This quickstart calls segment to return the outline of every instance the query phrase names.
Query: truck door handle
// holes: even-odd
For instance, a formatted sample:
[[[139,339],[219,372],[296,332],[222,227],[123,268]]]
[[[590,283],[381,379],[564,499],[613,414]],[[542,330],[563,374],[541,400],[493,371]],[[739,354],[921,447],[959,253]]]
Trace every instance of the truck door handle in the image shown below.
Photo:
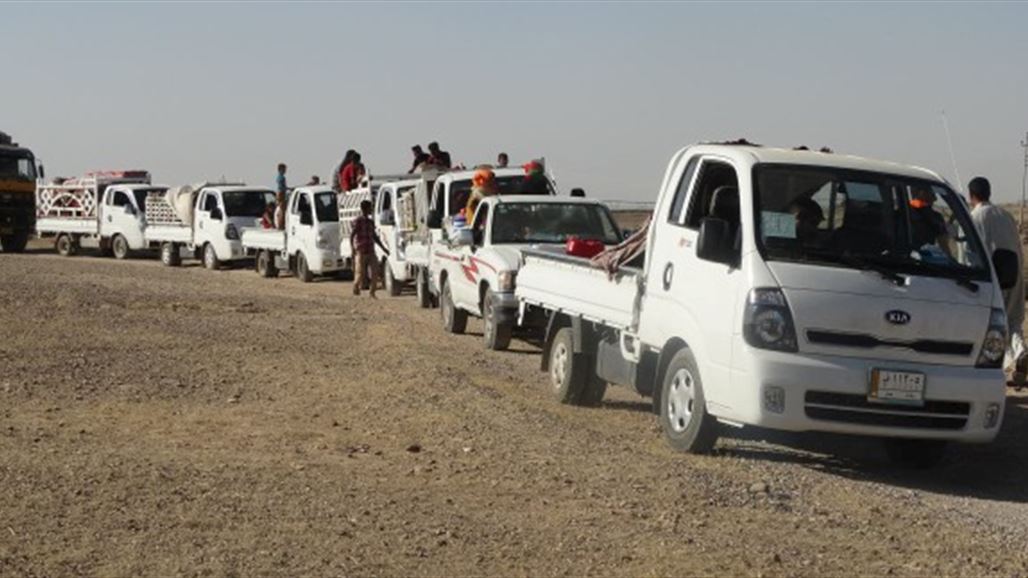
[[[672,262],[668,262],[664,268],[662,281],[663,283],[663,289],[666,291],[670,290],[672,283],[673,277],[673,273],[674,267]]]
[[[113,216],[109,215],[107,217],[107,222],[112,222],[112,217]]]
[[[295,226],[291,228],[290,234],[295,236]]]

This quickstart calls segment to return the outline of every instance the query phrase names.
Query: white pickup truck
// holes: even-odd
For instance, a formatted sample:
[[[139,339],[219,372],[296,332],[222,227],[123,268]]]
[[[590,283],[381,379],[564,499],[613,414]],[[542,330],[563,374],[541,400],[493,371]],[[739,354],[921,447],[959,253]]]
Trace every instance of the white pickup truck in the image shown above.
[[[566,403],[598,403],[608,382],[633,386],[640,394],[651,396],[667,440],[675,449],[700,453],[712,448],[723,424],[760,426],[778,430],[835,432],[885,437],[887,454],[896,461],[927,467],[941,458],[947,441],[988,442],[997,435],[1005,409],[1003,362],[1007,328],[1001,291],[1017,278],[1016,256],[1002,250],[987,256],[961,197],[938,175],[928,170],[840,155],[727,144],[690,146],[675,154],[667,168],[649,228],[643,257],[616,270],[612,278],[586,261],[540,251],[526,251],[516,293],[525,308],[541,308],[549,314],[543,361],[558,399]]]
[[[244,228],[241,233],[242,247],[250,254],[255,255],[255,269],[262,277],[275,277],[280,269],[292,270],[302,282],[311,282],[316,275],[331,275],[343,269],[344,263],[339,251],[339,217],[336,193],[329,186],[310,186],[294,189],[288,196],[284,230],[257,228]]]
[[[480,203],[469,226],[455,230],[443,241],[436,245],[430,267],[430,274],[434,285],[440,288],[440,308],[444,329],[451,333],[464,333],[468,315],[484,318],[484,342],[489,349],[502,350],[508,347],[518,315],[518,305],[514,292],[518,271],[522,263],[522,249],[551,246],[562,251],[569,238],[596,240],[606,245],[614,245],[621,241],[619,230],[605,205],[598,201],[567,197],[526,195],[488,197]]]
[[[274,202],[275,196],[271,189],[219,184],[180,188],[181,199],[168,199],[166,195],[152,197],[146,208],[147,229],[146,236],[149,242],[161,246],[161,261],[170,266],[180,265],[182,249],[187,249],[209,269],[218,269],[226,262],[243,260],[249,258],[241,243],[240,231],[245,228],[257,227],[267,205]]]
[[[438,301],[439,287],[434,283],[429,270],[435,246],[445,240],[445,228],[460,211],[465,208],[472,188],[472,180],[475,170],[450,172],[427,178],[419,184],[415,194],[418,203],[423,205],[418,215],[417,231],[411,236],[405,250],[406,262],[415,279],[418,303],[421,308],[430,308]],[[494,169],[495,179],[499,195],[516,195],[524,177],[524,170],[516,168]],[[550,192],[556,195],[556,188],[550,179]]]
[[[416,278],[416,269],[407,262],[406,249],[417,232],[418,214],[417,191],[419,186],[428,176],[427,174],[418,178],[404,178],[382,184],[378,190],[375,198],[374,219],[380,238],[389,250],[389,255],[382,257],[385,286],[390,296],[398,296],[405,285]]]
[[[168,186],[152,185],[149,173],[145,171],[107,171],[88,173],[82,177],[67,180],[60,183],[40,184],[36,191],[37,220],[36,229],[38,234],[55,235],[55,247],[59,254],[66,256],[77,254],[82,247],[99,248],[103,254],[125,259],[131,251],[147,249],[149,244],[145,234],[147,224],[144,213],[148,195],[163,195]]]

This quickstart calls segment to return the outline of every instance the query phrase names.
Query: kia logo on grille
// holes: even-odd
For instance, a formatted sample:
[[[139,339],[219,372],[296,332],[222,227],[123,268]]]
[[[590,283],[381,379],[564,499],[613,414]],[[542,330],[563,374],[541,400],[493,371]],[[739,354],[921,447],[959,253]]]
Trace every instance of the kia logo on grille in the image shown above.
[[[885,313],[885,320],[892,324],[901,325],[908,324],[911,320],[910,314],[904,311],[898,310],[892,310]]]

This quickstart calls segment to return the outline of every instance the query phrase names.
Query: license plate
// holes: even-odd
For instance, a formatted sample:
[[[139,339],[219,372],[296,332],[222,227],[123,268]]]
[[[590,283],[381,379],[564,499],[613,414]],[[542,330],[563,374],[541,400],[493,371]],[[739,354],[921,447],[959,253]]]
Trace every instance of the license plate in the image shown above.
[[[873,402],[907,405],[924,405],[925,375],[921,373],[877,369],[873,369],[871,373],[870,388],[868,399]]]

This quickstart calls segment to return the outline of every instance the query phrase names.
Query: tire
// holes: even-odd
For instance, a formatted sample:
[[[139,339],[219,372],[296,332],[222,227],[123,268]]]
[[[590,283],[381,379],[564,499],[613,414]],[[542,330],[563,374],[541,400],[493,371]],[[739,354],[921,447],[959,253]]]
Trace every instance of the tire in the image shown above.
[[[26,247],[29,239],[28,231],[0,237],[0,248],[6,253],[23,253]]]
[[[278,270],[274,260],[274,255],[272,255],[270,251],[262,250],[258,252],[255,261],[255,270],[261,277],[268,278],[272,278],[278,276]]]
[[[179,247],[175,244],[170,242],[165,242],[161,244],[160,251],[160,257],[161,261],[165,266],[176,267],[181,264],[181,256],[179,251]]]
[[[554,396],[559,403],[570,405],[579,405],[582,391],[585,385],[588,368],[582,355],[574,353],[573,329],[569,327],[562,327],[555,335],[549,351],[549,373],[551,389]]]
[[[694,356],[688,348],[683,348],[674,354],[663,377],[660,402],[660,422],[668,442],[675,451],[699,454],[707,453],[712,449],[718,438],[718,425],[716,419],[707,413],[701,378]]]
[[[202,255],[203,259],[203,263],[206,268],[210,270],[217,270],[221,268],[222,264],[220,260],[218,259],[214,248],[212,244],[208,243],[204,246]]]
[[[482,304],[482,316],[484,323],[484,337],[486,348],[498,351],[505,350],[509,347],[513,329],[513,324],[509,322],[500,322],[496,321],[497,314],[494,304],[495,297],[491,289],[486,289]]]
[[[392,297],[396,297],[400,296],[402,287],[400,283],[395,278],[387,259],[383,259],[382,264],[384,271],[385,287],[388,293]]]
[[[419,268],[416,277],[416,283],[417,303],[420,308],[427,309],[432,307],[432,303],[431,294],[429,290],[427,274],[424,268]]]
[[[123,235],[117,234],[111,239],[111,252],[114,258],[120,260],[124,260],[129,256],[130,252],[129,244]]]
[[[948,445],[945,440],[929,440],[891,438],[884,440],[885,450],[890,461],[894,464],[905,468],[920,469],[929,469],[938,465],[945,457]]]
[[[299,280],[304,283],[310,283],[314,277],[309,268],[305,258],[302,252],[298,252],[296,255],[296,275]]]
[[[440,308],[444,331],[454,334],[461,334],[465,332],[467,321],[467,312],[459,309],[454,305],[448,282],[444,280],[441,285],[441,291]]]
[[[60,234],[55,241],[55,249],[59,255],[67,257],[74,256],[77,252],[77,245],[72,237],[66,234]]]

